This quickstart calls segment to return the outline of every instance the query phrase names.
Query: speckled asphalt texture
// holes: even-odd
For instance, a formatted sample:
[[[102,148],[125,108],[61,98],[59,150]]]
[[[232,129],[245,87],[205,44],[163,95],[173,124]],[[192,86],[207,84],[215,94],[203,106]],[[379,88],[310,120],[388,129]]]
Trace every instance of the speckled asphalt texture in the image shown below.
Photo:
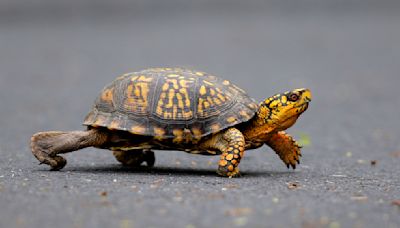
[[[186,227],[400,227],[400,207],[395,202],[400,199],[400,7],[395,1],[273,1],[264,4],[260,1],[197,1],[193,3],[177,0],[166,3],[151,1],[100,1],[91,4],[78,1],[55,2],[45,0],[34,3],[29,1],[2,1],[0,5],[0,227]],[[100,90],[118,75],[151,66],[184,66],[212,73],[233,81],[259,101],[278,92],[298,87],[309,87],[313,92],[314,98],[309,109],[288,132],[304,143],[302,162],[295,171],[287,169],[274,152],[265,147],[247,153],[240,166],[244,176],[236,179],[219,178],[215,174],[218,158],[165,151],[156,152],[156,166],[152,169],[131,170],[120,166],[109,151],[90,148],[66,155],[69,164],[60,172],[52,172],[33,157],[28,146],[30,136],[39,130],[80,130],[82,121]]]

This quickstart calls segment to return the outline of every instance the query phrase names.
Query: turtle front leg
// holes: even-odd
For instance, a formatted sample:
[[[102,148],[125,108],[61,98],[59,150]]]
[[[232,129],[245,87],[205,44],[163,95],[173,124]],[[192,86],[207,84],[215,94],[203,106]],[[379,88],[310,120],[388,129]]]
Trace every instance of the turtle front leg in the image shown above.
[[[301,154],[300,148],[301,148],[293,138],[288,134],[283,131],[280,131],[273,135],[267,140],[266,144],[272,148],[278,155],[281,159],[287,166],[289,169],[290,165],[294,170],[296,168],[296,164],[300,164],[300,160]]]
[[[243,135],[237,128],[231,128],[224,132],[222,139],[227,141],[227,145],[221,149],[222,154],[220,158],[219,165],[217,172],[220,175],[226,177],[235,177],[240,176],[238,165],[239,165],[240,161],[244,154],[244,150],[245,140]]]
[[[92,146],[99,147],[104,144],[107,140],[108,134],[97,129],[93,129],[86,131],[72,131],[68,132],[56,131],[41,132],[34,134],[31,138],[31,144],[30,144],[33,155],[41,162],[50,166],[52,170],[59,170],[63,168],[67,163],[65,159],[57,154],[67,153],[87,147]]]
[[[131,167],[135,167],[140,166],[145,161],[148,167],[153,167],[155,162],[155,157],[154,152],[150,150],[136,149],[135,150],[123,151],[113,151],[113,154],[117,161],[118,161],[123,164],[122,165]]]

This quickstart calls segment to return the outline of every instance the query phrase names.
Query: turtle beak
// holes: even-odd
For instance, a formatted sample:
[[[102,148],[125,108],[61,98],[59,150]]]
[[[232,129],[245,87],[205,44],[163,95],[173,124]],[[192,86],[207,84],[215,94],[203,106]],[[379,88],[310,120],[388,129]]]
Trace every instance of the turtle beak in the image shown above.
[[[310,90],[305,88],[299,88],[301,89],[297,89],[294,91],[300,92],[302,97],[302,101],[306,102],[304,103],[309,103],[312,99],[312,94]]]
[[[308,89],[304,89],[303,95],[304,99],[304,101],[308,103],[309,102],[312,100],[312,94],[310,90]]]

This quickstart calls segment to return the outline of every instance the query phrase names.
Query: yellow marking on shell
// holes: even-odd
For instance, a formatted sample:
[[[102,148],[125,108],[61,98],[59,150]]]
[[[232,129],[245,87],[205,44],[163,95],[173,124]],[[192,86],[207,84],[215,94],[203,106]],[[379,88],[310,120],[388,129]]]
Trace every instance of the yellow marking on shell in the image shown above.
[[[232,85],[235,89],[241,92],[245,93],[245,91],[239,87],[235,85]]]
[[[111,129],[118,129],[119,127],[120,121],[116,120],[114,120],[109,124],[108,128]]]
[[[147,77],[143,75],[142,75],[140,76],[139,76],[137,80],[143,82],[150,82],[154,79],[151,77]]]
[[[204,95],[208,92],[207,91],[204,85],[201,86],[199,91],[200,95]]]
[[[102,116],[97,116],[96,120],[95,121],[92,125],[97,126],[103,126],[105,124],[106,118]]]
[[[165,129],[158,127],[154,127],[154,133],[158,138],[162,138],[165,134]]]
[[[168,95],[168,102],[165,107],[168,108],[172,108],[174,103],[173,104],[173,99],[175,95],[175,91],[174,89],[170,89]]]
[[[217,96],[222,102],[225,102],[226,101],[226,97],[220,93],[218,93]]]
[[[237,121],[236,117],[232,116],[227,118],[227,122],[232,123],[233,123]]]
[[[135,96],[138,97],[141,95],[140,92],[140,91],[139,87],[135,86],[134,93]]]
[[[135,134],[142,134],[146,132],[146,128],[142,126],[134,126],[131,128],[131,132]]]
[[[211,96],[215,96],[216,93],[214,89],[212,88],[210,88],[210,92]]]
[[[182,97],[181,93],[177,93],[176,95],[178,102],[178,106],[180,109],[184,109],[183,97]]]
[[[169,87],[169,84],[168,83],[164,83],[162,87],[162,91],[167,91]]]
[[[229,171],[233,171],[234,170],[234,166],[233,165],[229,165],[228,168]]]
[[[209,108],[210,107],[210,103],[208,101],[204,101],[203,104],[205,109]]]
[[[181,76],[177,74],[168,74],[168,78],[169,77],[175,78]]]
[[[207,100],[211,107],[212,106],[214,105],[214,102],[212,98],[211,97],[207,97]]]
[[[242,110],[239,112],[240,115],[247,119],[251,118],[250,117],[250,116],[246,111]]]
[[[226,86],[230,85],[230,82],[227,80],[225,80],[221,83]]]
[[[251,109],[256,109],[258,107],[257,104],[253,103],[250,103],[249,106]]]
[[[186,88],[182,88],[178,90],[180,91],[179,92],[184,96],[185,96],[185,105],[186,107],[190,107],[190,102],[189,95]]]
[[[183,118],[188,119],[192,118],[193,116],[193,115],[192,111],[184,112],[183,110],[182,114]]]
[[[235,165],[236,163],[237,165],[238,161],[234,159],[232,161],[231,159],[231,164]]]
[[[174,89],[178,89],[179,88],[178,81],[177,79],[168,79],[165,81],[170,82],[171,82],[173,86]]]
[[[105,89],[101,95],[101,100],[105,102],[110,103],[112,104],[113,102],[113,88],[109,89]]]
[[[173,118],[172,113],[173,112],[168,112],[166,111],[163,113],[164,119],[169,119]]]
[[[159,115],[163,115],[163,109],[159,106],[157,106],[156,111],[157,114]]]
[[[206,80],[203,80],[204,83],[211,86],[214,86],[214,84]]]
[[[206,74],[203,72],[195,72],[196,75],[200,76],[204,76]]]
[[[197,111],[198,113],[202,113],[203,111],[203,106],[204,100],[201,98],[199,98],[198,103]]]
[[[179,82],[180,86],[186,88],[190,87],[189,86],[188,83],[192,82],[184,79],[180,79]]]
[[[126,99],[124,103],[125,110],[126,109],[134,112],[138,112],[145,113],[148,107],[148,96],[147,98],[149,91],[149,83],[145,82],[136,82],[133,84],[128,85],[126,92]]]
[[[213,132],[218,132],[221,128],[220,124],[216,123],[212,125],[210,126],[212,127],[210,127]]]
[[[202,131],[198,128],[192,128],[191,131],[193,134],[195,138],[196,139],[200,139],[202,135]]]
[[[137,80],[136,79],[139,77],[137,76],[132,76],[130,80],[133,82]]]
[[[217,98],[213,98],[214,103],[218,105],[221,105],[222,104],[221,100],[220,100]]]
[[[173,131],[173,135],[175,136],[173,140],[174,143],[181,143],[183,140],[183,131],[180,129],[174,129]]]
[[[178,113],[177,106],[175,103],[173,106],[173,117],[176,118],[177,117],[179,118],[183,115],[180,113]]]
[[[281,101],[284,105],[287,101],[287,97],[286,96],[282,96],[281,99]]]

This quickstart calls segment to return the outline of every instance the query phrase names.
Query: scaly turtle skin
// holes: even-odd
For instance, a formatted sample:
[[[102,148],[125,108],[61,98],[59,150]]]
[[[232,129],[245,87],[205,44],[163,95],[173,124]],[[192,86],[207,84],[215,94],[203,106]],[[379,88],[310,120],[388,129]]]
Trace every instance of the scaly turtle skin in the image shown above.
[[[50,165],[53,170],[58,170],[66,166],[66,160],[57,154],[66,153],[91,146],[111,150],[118,161],[127,166],[138,166],[145,162],[149,166],[153,166],[155,161],[153,150],[180,150],[195,154],[214,155],[221,155],[217,172],[221,176],[233,177],[239,175],[238,165],[246,150],[258,148],[265,144],[271,147],[288,167],[295,168],[301,155],[300,148],[290,135],[283,131],[294,124],[299,116],[308,108],[308,104],[311,100],[311,92],[307,89],[298,89],[275,95],[258,104],[241,89],[228,81],[206,73],[180,68],[151,68],[139,72],[129,73],[119,77],[103,89],[84,122],[87,127],[86,131],[63,132],[59,131],[41,132],[34,134],[31,139],[31,148],[34,155],[40,162]]]

